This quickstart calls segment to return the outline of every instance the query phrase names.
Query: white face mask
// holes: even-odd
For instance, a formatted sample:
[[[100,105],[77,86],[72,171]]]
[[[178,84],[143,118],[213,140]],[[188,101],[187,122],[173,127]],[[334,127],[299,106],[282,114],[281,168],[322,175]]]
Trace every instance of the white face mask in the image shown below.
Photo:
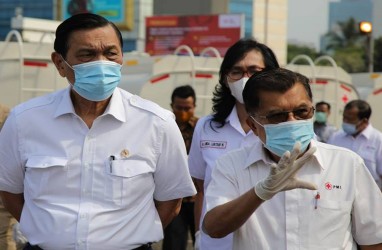
[[[246,83],[247,82],[249,78],[248,77],[244,77],[232,83],[228,83],[228,85],[231,91],[232,96],[234,96],[237,101],[243,104],[244,104],[242,93]]]

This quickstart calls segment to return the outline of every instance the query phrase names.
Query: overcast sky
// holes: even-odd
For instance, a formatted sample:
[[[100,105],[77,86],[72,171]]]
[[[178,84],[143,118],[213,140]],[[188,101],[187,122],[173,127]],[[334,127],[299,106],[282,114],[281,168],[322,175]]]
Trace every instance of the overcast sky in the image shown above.
[[[317,49],[319,49],[320,36],[324,34],[328,31],[328,14],[329,4],[330,0],[288,0],[288,41],[296,43],[313,46]]]

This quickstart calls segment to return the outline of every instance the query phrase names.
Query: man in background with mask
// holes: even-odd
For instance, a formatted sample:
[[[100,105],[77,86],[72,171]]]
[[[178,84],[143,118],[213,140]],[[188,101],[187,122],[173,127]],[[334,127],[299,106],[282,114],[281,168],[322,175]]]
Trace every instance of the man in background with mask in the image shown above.
[[[330,109],[331,107],[329,103],[322,101],[321,102],[317,102],[315,106],[315,113],[314,130],[317,140],[323,142],[327,142],[327,141],[332,134],[337,130],[334,126],[328,123],[328,118],[330,114]]]
[[[199,118],[194,116],[196,104],[196,97],[194,89],[189,85],[183,85],[185,86],[180,86],[174,89],[171,98],[171,107],[174,113],[176,118],[176,122],[182,134],[185,144],[188,155],[190,148],[193,134],[195,126]]]
[[[233,250],[272,249],[356,249],[356,241],[362,249],[382,249],[382,195],[360,157],[352,151],[314,140],[313,121],[314,110],[309,80],[303,75],[281,68],[256,73],[248,80],[243,92],[243,97],[248,116],[247,123],[260,140],[253,145],[230,152],[218,159],[212,174],[212,179],[206,193],[207,211],[202,228],[212,237],[220,238],[234,231]]]
[[[72,16],[57,27],[54,51],[51,57],[60,75],[67,78],[69,84],[68,88],[29,101],[15,107],[9,115],[0,135],[0,192],[5,207],[20,223],[20,229],[29,241],[28,249],[151,249],[151,243],[163,239],[163,229],[178,214],[182,198],[196,194],[187,166],[187,156],[182,138],[172,113],[153,103],[131,94],[117,87],[120,81],[122,63],[122,36],[116,26],[103,17],[87,13]]]
[[[380,188],[382,187],[382,133],[372,126],[369,121],[372,111],[370,106],[366,101],[360,100],[354,100],[347,103],[344,108],[343,117],[342,129],[336,133],[329,139],[328,143],[347,148],[355,152],[362,157],[365,162],[365,164],[368,168],[374,179]]]
[[[193,196],[183,198],[181,209],[178,216],[171,222],[165,230],[165,234],[162,247],[163,250],[186,250],[188,242],[188,235],[191,234],[193,245],[195,241],[194,205],[195,196]],[[175,88],[171,96],[171,107],[175,115],[177,124],[182,134],[185,144],[187,152],[188,153],[190,149],[193,134],[198,118],[194,116],[194,113],[196,105],[196,97],[194,89],[189,84]]]

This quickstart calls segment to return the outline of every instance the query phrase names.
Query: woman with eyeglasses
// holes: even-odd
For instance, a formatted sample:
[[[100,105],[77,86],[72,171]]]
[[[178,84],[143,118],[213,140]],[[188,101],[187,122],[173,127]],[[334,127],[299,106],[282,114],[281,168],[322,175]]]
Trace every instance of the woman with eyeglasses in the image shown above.
[[[280,68],[273,51],[264,44],[260,43],[253,39],[241,39],[230,47],[227,51],[220,68],[219,76],[219,82],[216,87],[213,96],[213,113],[200,119],[195,129],[192,143],[189,155],[189,169],[197,188],[197,192],[195,203],[195,224],[196,234],[195,249],[206,250],[232,250],[232,234],[220,239],[214,239],[210,237],[201,230],[200,225],[206,210],[204,198],[204,193],[211,179],[211,174],[216,159],[229,151],[254,143],[253,137],[255,136],[246,122],[248,115],[244,107],[242,93],[247,80],[254,74],[265,69]]]

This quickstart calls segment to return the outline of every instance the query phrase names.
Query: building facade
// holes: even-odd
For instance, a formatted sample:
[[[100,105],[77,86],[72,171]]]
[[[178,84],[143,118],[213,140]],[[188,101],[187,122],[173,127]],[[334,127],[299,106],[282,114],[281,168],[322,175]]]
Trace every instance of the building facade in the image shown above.
[[[364,21],[370,21],[371,23],[372,19],[373,1],[371,0],[342,0],[338,2],[329,2],[329,13],[328,30],[334,29],[339,22],[347,22],[350,18],[354,18],[357,22]]]
[[[214,14],[235,14],[239,13],[245,15],[245,37],[252,37],[268,45],[275,53],[281,65],[286,65],[287,43],[287,0],[200,0],[195,0],[191,1],[183,0],[162,0],[160,1],[154,1],[154,6],[153,15],[191,15]]]
[[[259,41],[264,43],[274,50],[279,61],[283,66],[286,62],[287,44],[287,0],[195,0],[191,1],[187,0],[162,0],[158,1],[148,0],[125,0],[125,2],[132,1],[133,11],[129,12],[133,14],[133,25],[131,30],[127,30],[121,29],[124,41],[124,51],[144,51],[145,43],[145,17],[156,15],[197,15],[220,14],[244,14],[244,37],[253,37]],[[11,18],[15,16],[17,12],[25,17],[30,17],[54,20],[60,20],[59,7],[65,0],[36,0],[32,1],[28,0],[0,0],[0,40],[4,40],[5,36],[11,29]]]
[[[0,0],[0,40],[4,40],[6,36],[11,29],[11,18],[19,14],[28,17],[47,19],[51,20],[55,18],[55,1],[51,0],[37,0],[33,1],[27,0]]]

